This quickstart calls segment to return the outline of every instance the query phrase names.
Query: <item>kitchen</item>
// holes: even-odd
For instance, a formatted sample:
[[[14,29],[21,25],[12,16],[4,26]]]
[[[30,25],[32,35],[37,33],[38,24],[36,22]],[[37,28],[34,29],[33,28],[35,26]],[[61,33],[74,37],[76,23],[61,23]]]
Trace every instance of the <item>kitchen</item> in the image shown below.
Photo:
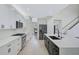
[[[34,5],[32,4],[0,4],[0,55],[79,55],[79,36],[78,32],[79,26],[79,5],[77,4],[43,4],[45,5],[41,4]]]

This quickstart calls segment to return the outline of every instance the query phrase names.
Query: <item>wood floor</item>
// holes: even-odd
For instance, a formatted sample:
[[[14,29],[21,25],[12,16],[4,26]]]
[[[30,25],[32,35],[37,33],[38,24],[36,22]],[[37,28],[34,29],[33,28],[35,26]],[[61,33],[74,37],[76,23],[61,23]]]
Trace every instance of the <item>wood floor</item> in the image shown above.
[[[36,39],[36,36],[34,34],[31,39],[26,42],[26,46],[25,47],[19,54],[20,55],[48,55],[48,52],[44,44],[44,40],[40,40]]]

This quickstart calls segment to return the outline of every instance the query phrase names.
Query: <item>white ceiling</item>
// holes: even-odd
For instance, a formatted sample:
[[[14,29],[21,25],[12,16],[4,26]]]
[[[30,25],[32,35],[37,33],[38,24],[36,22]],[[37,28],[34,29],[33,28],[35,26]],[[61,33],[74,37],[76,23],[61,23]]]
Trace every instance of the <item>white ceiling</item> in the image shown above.
[[[21,11],[25,13],[25,14],[30,13],[31,16],[34,17],[38,18],[39,17],[52,16],[59,12],[60,11],[64,8],[68,6],[67,4],[16,4],[16,5]]]

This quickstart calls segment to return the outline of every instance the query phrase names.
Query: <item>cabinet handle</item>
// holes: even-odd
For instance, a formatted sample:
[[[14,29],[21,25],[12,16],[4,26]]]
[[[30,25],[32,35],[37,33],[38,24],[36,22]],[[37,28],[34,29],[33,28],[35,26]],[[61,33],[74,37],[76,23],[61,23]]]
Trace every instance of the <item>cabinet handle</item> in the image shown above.
[[[11,48],[9,48],[8,51],[9,54],[11,52]]]

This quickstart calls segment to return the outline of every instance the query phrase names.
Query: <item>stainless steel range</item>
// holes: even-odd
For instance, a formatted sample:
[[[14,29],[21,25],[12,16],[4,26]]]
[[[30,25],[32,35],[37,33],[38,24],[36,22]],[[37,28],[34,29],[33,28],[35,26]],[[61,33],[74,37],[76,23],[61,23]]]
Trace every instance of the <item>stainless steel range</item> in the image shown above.
[[[22,39],[21,43],[22,42],[21,46],[21,50],[25,47],[26,41],[26,34],[24,33],[19,33],[11,35],[14,36],[21,36],[21,41]]]

